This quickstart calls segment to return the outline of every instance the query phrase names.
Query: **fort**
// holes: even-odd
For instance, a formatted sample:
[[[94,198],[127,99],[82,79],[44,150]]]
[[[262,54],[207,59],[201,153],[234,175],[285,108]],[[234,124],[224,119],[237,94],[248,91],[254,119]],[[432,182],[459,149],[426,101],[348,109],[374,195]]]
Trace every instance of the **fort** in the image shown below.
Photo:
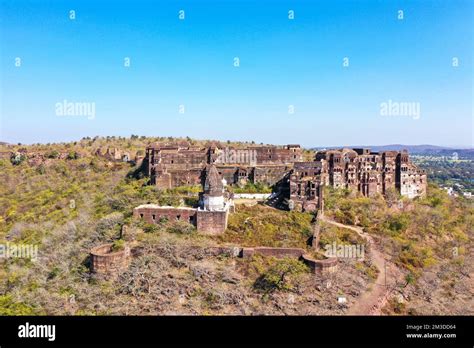
[[[299,145],[273,146],[251,146],[244,148],[230,148],[214,143],[201,147],[193,147],[184,141],[177,144],[148,146],[141,166],[149,175],[151,184],[163,189],[168,189],[184,185],[202,185],[197,206],[193,207],[180,206],[176,207],[146,203],[133,208],[133,217],[154,225],[166,221],[182,221],[194,225],[199,233],[211,235],[222,234],[227,228],[229,214],[235,211],[234,194],[226,189],[227,185],[242,185],[248,183],[261,183],[273,187],[273,191],[266,203],[278,207],[284,202],[284,209],[317,212],[313,225],[312,248],[318,253],[320,222],[324,210],[323,187],[328,186],[353,190],[369,197],[380,194],[385,196],[390,190],[397,191],[403,196],[411,198],[424,195],[426,191],[426,173],[410,162],[408,153],[404,151],[373,152],[365,148],[350,149],[346,148],[320,151],[316,151],[312,159],[308,161],[303,161],[303,151]],[[212,249],[218,254],[227,253],[245,258],[256,254],[277,257],[290,257],[302,261],[315,273],[326,274],[336,272],[339,254],[326,255],[326,259],[318,259],[301,248],[249,247],[236,247],[228,248],[220,246]],[[112,253],[110,244],[95,247],[91,252],[92,270],[97,273],[105,273],[126,266],[130,256],[130,250]],[[122,153],[113,158],[121,161]],[[106,155],[116,154],[107,150]]]
[[[286,201],[288,208],[303,211],[316,211],[322,208],[323,187],[328,186],[355,190],[369,197],[378,194],[386,195],[391,189],[410,199],[426,193],[427,180],[426,173],[411,162],[407,151],[394,151],[374,152],[366,148],[347,148],[317,151],[311,161],[303,161],[303,149],[295,144],[282,146],[268,145],[253,145],[242,148],[230,148],[218,143],[210,143],[202,147],[190,146],[186,141],[175,144],[153,144],[147,147],[144,160],[145,170],[149,176],[151,184],[163,189],[172,188],[185,185],[199,185],[205,178],[207,168],[212,165],[226,184],[243,186],[247,183],[259,183],[272,186],[280,201]]]
[[[152,183],[161,188],[169,188],[186,185],[197,185],[201,183],[204,168],[210,164],[215,164],[220,175],[230,184],[243,184],[247,182],[259,182],[271,185],[275,184],[281,178],[283,173],[289,172],[294,162],[302,161],[302,151],[299,145],[288,145],[283,147],[271,146],[250,146],[246,148],[231,148],[212,143],[204,147],[194,147],[185,142],[167,145],[156,144],[146,147],[145,161],[147,165],[147,171]]]

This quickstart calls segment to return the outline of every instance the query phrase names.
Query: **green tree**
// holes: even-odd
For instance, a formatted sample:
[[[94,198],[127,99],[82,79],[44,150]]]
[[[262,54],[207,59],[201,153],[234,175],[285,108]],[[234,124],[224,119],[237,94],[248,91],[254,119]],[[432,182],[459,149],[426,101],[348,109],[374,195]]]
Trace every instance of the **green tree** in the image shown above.
[[[270,267],[266,272],[259,277],[254,285],[255,288],[269,292],[276,290],[282,290],[289,291],[293,290],[296,284],[297,276],[308,271],[308,267],[300,261],[292,258],[286,258],[276,260],[275,264]]]

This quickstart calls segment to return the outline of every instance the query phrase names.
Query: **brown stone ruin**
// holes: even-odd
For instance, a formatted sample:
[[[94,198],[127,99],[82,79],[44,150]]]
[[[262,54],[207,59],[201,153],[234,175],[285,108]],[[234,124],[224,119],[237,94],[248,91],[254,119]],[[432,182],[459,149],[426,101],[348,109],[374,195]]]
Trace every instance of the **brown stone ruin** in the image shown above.
[[[392,189],[407,197],[412,198],[426,194],[427,178],[425,172],[410,162],[407,151],[394,151],[374,152],[365,148],[324,150],[326,151],[317,151],[313,161],[303,162],[301,146],[297,145],[275,146],[249,146],[239,149],[215,143],[207,147],[193,147],[185,143],[170,145],[151,145],[147,147],[144,161],[151,183],[161,188],[171,188],[183,185],[196,185],[200,183],[208,165],[214,164],[218,172],[229,185],[237,185],[248,182],[270,185],[286,185],[283,191],[289,191],[287,198],[289,208],[304,211],[317,211],[323,203],[322,194],[323,186],[352,189],[370,197],[379,194],[384,194]],[[242,153],[247,156],[227,156]]]
[[[198,232],[205,234],[221,234],[227,229],[228,214],[234,211],[232,196],[225,191],[225,184],[235,185],[247,182],[279,185],[279,194],[287,196],[288,207],[301,211],[317,212],[312,225],[313,231],[311,245],[314,251],[318,252],[320,225],[320,218],[324,211],[323,187],[327,185],[337,188],[347,188],[356,190],[367,196],[384,193],[391,188],[411,198],[426,194],[426,174],[409,161],[407,152],[386,151],[381,153],[372,152],[368,149],[342,149],[322,151],[317,152],[313,161],[303,162],[300,145],[274,146],[253,146],[242,149],[244,151],[255,151],[252,163],[226,163],[222,155],[230,152],[214,144],[204,148],[192,147],[185,143],[180,143],[175,145],[154,145],[147,147],[143,162],[152,184],[162,188],[171,188],[183,185],[202,185],[203,189],[199,196],[199,207],[175,207],[144,204],[133,209],[133,217],[152,224],[159,223],[163,219],[185,221],[196,226]],[[234,257],[250,257],[255,254],[276,257],[291,257],[302,261],[315,273],[331,273],[337,270],[337,258],[316,259],[302,248],[246,247],[231,247],[219,246],[212,249],[215,255],[225,253]],[[111,253],[111,244],[104,244],[91,250],[91,271],[95,273],[114,273],[126,267],[131,257],[130,248]]]
[[[93,248],[90,253],[91,268],[91,272],[95,273],[104,274],[118,273],[120,271],[128,267],[131,257],[131,252],[129,247],[125,245],[124,250],[112,251],[112,243],[107,244],[103,244]]]
[[[233,202],[232,197],[225,192],[223,180],[215,165],[211,164],[206,167],[203,184],[203,191],[200,195],[199,204],[198,208],[184,207],[173,207],[161,206],[154,204],[145,204],[134,208],[133,213],[134,218],[139,219],[143,219],[147,222],[153,224],[159,223],[161,219],[185,221],[195,226],[198,232],[205,234],[220,234],[226,231],[229,213],[233,211]]]

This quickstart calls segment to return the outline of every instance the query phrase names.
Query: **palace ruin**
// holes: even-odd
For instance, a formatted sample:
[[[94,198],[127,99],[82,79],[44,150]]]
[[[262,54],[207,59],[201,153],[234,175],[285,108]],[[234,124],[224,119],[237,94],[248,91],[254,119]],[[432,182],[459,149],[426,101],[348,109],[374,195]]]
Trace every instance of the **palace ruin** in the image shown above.
[[[299,145],[276,146],[272,145],[254,145],[241,148],[228,147],[214,143],[202,147],[190,146],[187,142],[182,143],[169,145],[155,144],[147,147],[144,163],[152,184],[164,189],[187,185],[196,185],[202,183],[210,166],[216,169],[217,175],[230,185],[244,185],[248,183],[260,183],[274,187],[274,196],[279,196],[279,201],[285,201],[289,208],[304,211],[315,211],[322,208],[323,186],[356,190],[369,197],[378,194],[384,195],[390,190],[398,191],[402,196],[412,198],[426,194],[427,179],[426,173],[411,162],[407,151],[394,151],[374,152],[366,148],[347,148],[317,151],[312,161],[303,161],[303,151]],[[191,215],[188,221],[193,222]]]

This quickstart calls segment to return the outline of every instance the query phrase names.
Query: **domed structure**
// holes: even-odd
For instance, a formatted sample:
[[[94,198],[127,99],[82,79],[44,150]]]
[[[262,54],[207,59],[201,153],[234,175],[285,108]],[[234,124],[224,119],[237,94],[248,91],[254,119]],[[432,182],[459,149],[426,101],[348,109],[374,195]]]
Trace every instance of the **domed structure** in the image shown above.
[[[225,208],[224,191],[224,186],[221,175],[219,173],[215,165],[211,163],[206,169],[206,176],[203,187],[203,192],[201,204],[201,208],[205,210],[212,211],[222,210]]]
[[[215,165],[211,163],[208,167],[206,171],[206,177],[203,189],[204,193],[210,196],[222,196],[223,194],[224,186],[220,175]]]

